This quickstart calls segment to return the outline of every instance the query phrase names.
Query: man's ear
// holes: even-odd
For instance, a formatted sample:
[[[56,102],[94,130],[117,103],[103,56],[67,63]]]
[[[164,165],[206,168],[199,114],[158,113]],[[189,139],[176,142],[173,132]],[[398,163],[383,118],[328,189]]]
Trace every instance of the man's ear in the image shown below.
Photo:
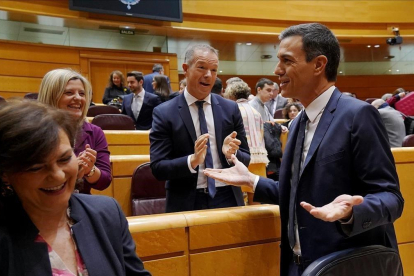
[[[189,67],[189,65],[185,63],[183,63],[182,66],[184,73],[185,77],[187,72],[187,71]]]
[[[144,82],[142,78],[139,82],[140,85],[143,85],[143,81]]]
[[[323,55],[320,55],[316,57],[314,61],[315,67],[315,75],[318,75],[325,74],[325,69],[328,62],[328,61],[327,57]]]

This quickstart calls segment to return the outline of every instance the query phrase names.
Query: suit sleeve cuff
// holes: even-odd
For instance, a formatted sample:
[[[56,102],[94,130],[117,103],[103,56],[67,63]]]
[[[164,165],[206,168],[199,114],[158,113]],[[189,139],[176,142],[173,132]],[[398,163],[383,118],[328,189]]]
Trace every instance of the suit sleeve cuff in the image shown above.
[[[255,192],[256,188],[257,185],[260,178],[258,175],[256,175],[253,186],[253,194]]]

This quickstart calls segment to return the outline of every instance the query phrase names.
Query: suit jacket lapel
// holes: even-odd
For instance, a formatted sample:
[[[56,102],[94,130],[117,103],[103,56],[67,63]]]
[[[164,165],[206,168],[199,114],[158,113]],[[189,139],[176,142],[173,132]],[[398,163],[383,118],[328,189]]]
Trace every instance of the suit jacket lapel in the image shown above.
[[[215,130],[215,135],[217,147],[218,152],[221,152],[223,142],[222,131],[222,112],[221,107],[217,99],[211,93],[211,97],[212,111],[214,120]]]
[[[334,112],[336,109],[338,101],[341,96],[341,94],[338,89],[335,89],[323,112],[322,116],[319,122],[313,138],[306,158],[303,166],[302,171],[303,172],[307,165],[310,161],[314,155],[320,144],[334,117]]]
[[[197,138],[194,126],[189,108],[184,96],[183,92],[182,94],[178,96],[178,110],[181,117],[193,141],[194,142],[195,142]]]

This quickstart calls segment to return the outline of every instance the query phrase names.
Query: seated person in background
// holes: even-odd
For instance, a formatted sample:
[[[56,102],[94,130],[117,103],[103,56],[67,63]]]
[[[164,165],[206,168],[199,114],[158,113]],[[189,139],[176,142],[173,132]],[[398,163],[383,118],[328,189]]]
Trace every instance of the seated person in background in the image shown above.
[[[284,123],[282,123],[282,125],[288,128],[289,128],[293,120],[298,114],[302,109],[302,105],[294,102],[292,103],[288,103],[290,104],[286,105],[283,111],[283,115],[285,119],[288,119],[288,121]]]
[[[128,115],[134,120],[136,129],[139,130],[147,130],[151,129],[152,125],[153,115],[153,109],[161,103],[161,99],[156,95],[152,93],[146,93],[143,87],[143,74],[137,71],[127,72],[127,81],[129,89],[132,93],[124,97],[122,105],[122,114]]]
[[[219,95],[223,97],[224,91],[221,79],[217,77],[215,82],[212,88],[211,92],[215,94]]]
[[[20,102],[11,102],[0,107],[0,151],[3,155],[0,159],[0,204],[2,208],[0,215],[0,275],[135,275],[146,276],[150,275],[135,252],[135,245],[128,228],[128,223],[119,205],[113,198],[87,195],[73,193],[78,171],[78,161],[73,151],[76,128],[69,113],[32,101],[22,101]]]
[[[391,93],[384,93],[386,94],[382,95],[381,99],[385,101],[386,101],[393,96]]]
[[[265,164],[266,167],[269,162],[265,146],[264,135],[264,127],[261,115],[249,104],[247,99],[250,94],[251,90],[248,85],[248,84],[243,81],[240,81],[227,85],[224,95],[224,98],[237,102],[242,117],[251,158],[250,160],[250,164]],[[253,194],[248,192],[248,200],[250,205],[253,204]]]
[[[91,98],[91,86],[87,79],[78,73],[70,69],[57,69],[49,72],[43,77],[39,91],[38,101],[49,105],[53,107],[68,111],[72,118],[72,122],[77,125],[79,129],[74,150],[78,160],[80,167],[78,175],[78,179],[82,179],[83,184],[79,188],[79,192],[89,194],[91,189],[102,190],[106,189],[111,183],[111,168],[110,166],[108,146],[105,136],[101,128],[89,123],[85,120]]]
[[[404,138],[406,133],[406,131],[404,123],[404,119],[401,113],[389,106],[390,105],[381,99],[377,99],[371,103],[374,107],[378,109],[388,135],[388,139],[391,147],[401,147]]]
[[[407,95],[407,92],[402,88],[398,88],[393,92],[393,96],[387,99],[386,102],[393,108],[395,108],[395,104],[401,99]]]
[[[109,78],[108,85],[105,89],[105,90],[102,101],[104,104],[108,104],[110,102],[114,99],[118,97],[130,94],[129,88],[125,87],[125,82],[123,74],[120,71],[116,70],[111,73]]]
[[[153,78],[152,86],[154,91],[154,94],[158,96],[161,100],[163,102],[167,101],[169,99],[170,93],[169,86],[167,81],[166,76],[160,75],[155,75]]]

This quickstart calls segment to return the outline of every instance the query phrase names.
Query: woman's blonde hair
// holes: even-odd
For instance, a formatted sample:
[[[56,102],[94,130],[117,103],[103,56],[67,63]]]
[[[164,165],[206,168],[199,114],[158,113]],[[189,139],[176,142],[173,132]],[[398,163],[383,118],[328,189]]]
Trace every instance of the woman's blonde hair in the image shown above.
[[[82,83],[84,87],[85,93],[86,104],[82,113],[82,120],[86,117],[89,105],[91,100],[92,94],[92,89],[90,84],[87,79],[77,72],[69,68],[65,69],[57,69],[50,71],[43,77],[39,90],[38,97],[38,101],[49,105],[53,107],[58,108],[58,103],[65,90],[66,87],[69,81],[79,79]]]

